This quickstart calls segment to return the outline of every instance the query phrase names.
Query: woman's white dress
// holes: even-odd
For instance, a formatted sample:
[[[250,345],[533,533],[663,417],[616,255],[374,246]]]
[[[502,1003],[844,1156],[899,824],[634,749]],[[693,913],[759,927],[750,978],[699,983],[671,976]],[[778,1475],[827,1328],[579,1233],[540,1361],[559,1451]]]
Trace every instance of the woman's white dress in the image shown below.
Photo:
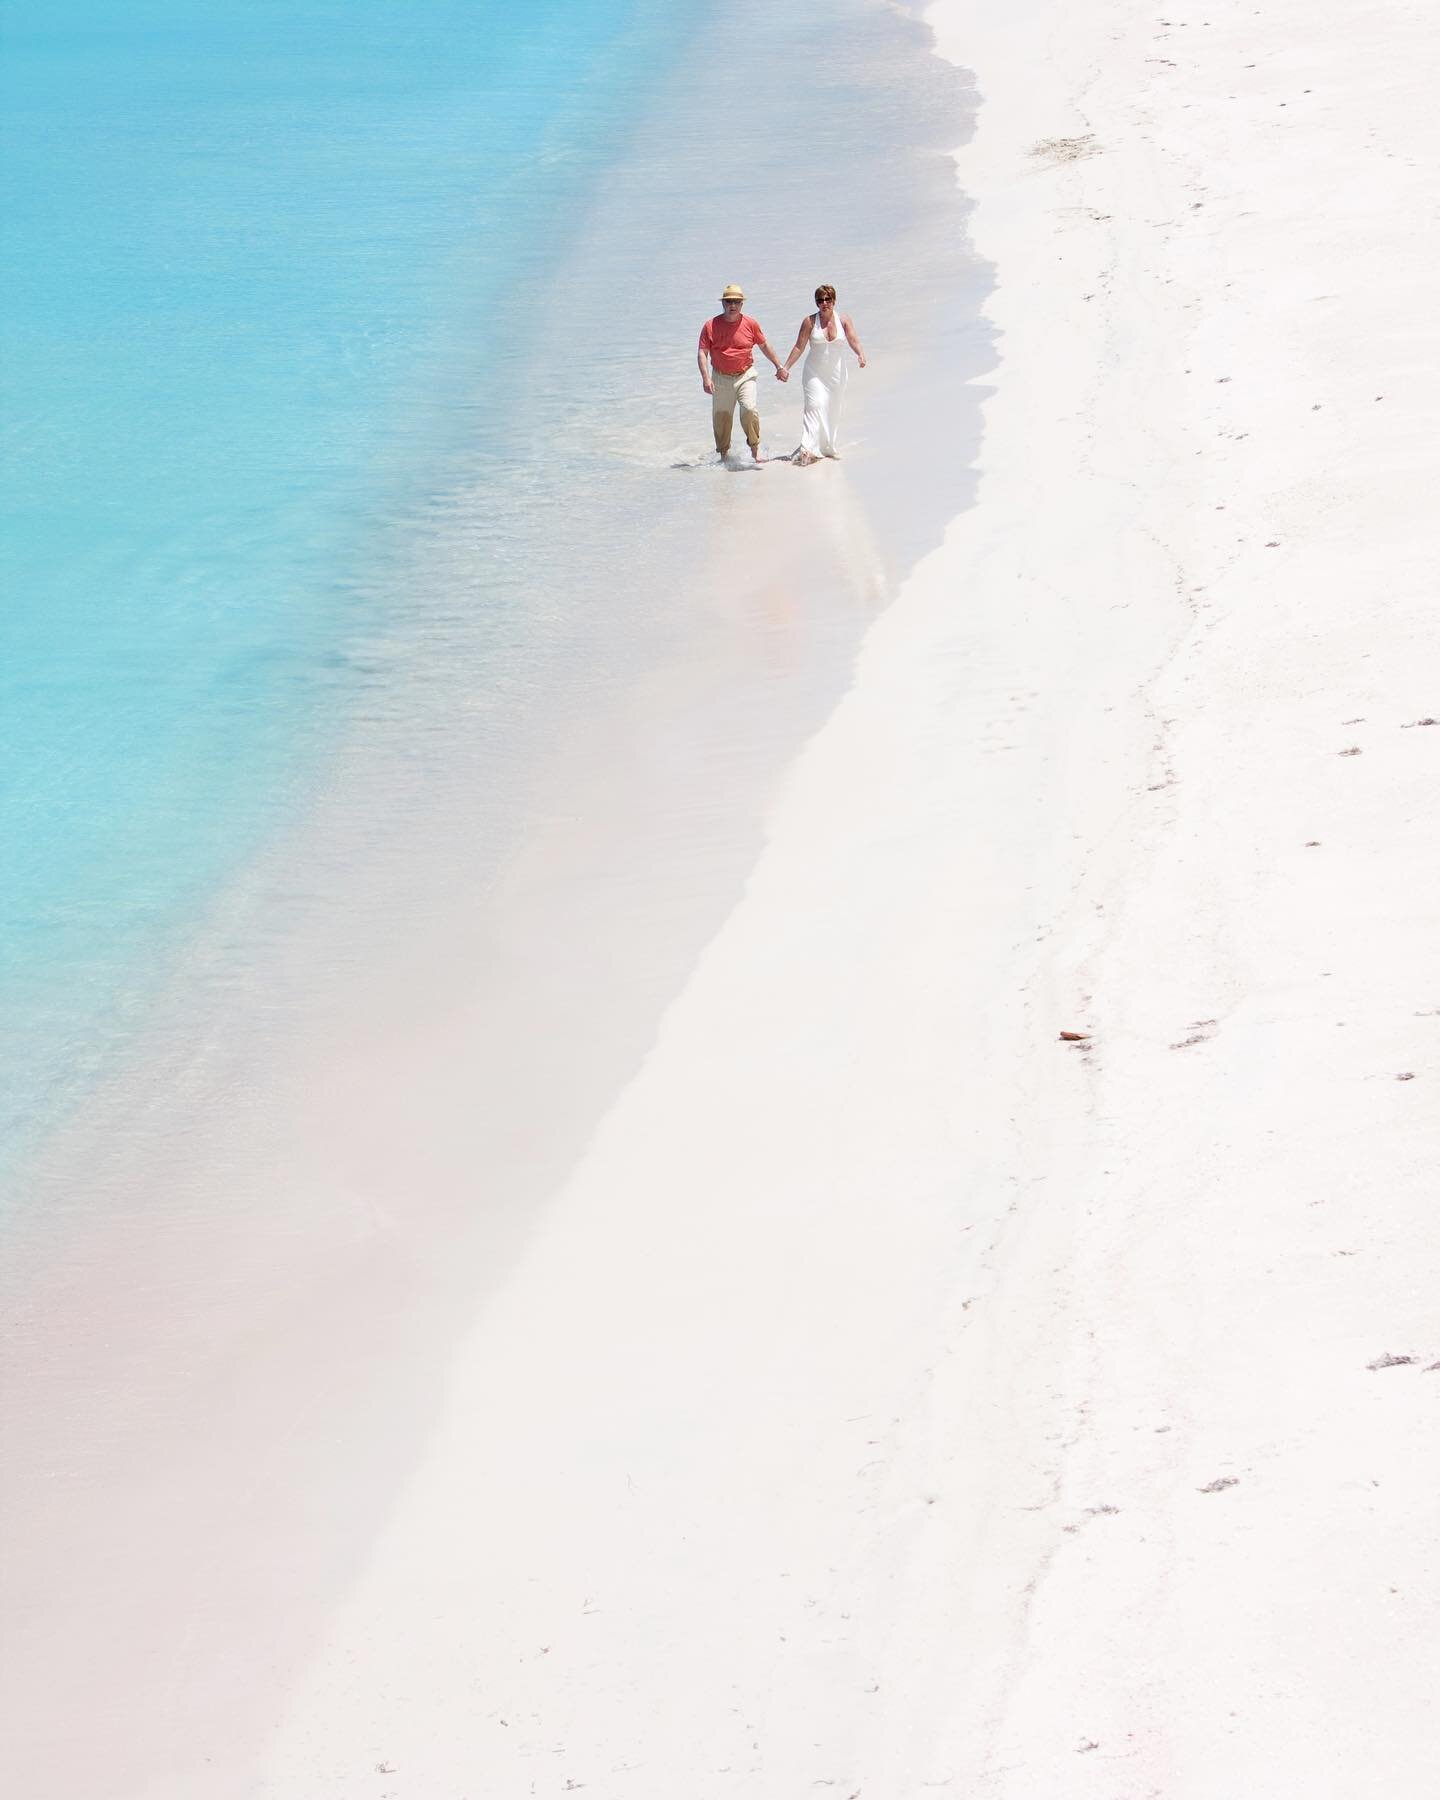
[[[835,338],[829,339],[817,313],[813,319],[808,351],[803,369],[803,418],[801,451],[814,456],[838,457],[838,430],[847,377],[845,333],[837,313],[834,322]]]

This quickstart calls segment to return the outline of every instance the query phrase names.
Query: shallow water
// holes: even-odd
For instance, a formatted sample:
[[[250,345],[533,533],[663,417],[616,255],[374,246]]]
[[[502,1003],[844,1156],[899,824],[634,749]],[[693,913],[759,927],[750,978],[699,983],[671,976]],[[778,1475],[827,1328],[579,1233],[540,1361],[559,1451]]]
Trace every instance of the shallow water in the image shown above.
[[[844,0],[823,27],[746,2],[730,9],[740,58],[664,40],[664,78],[635,79],[595,158],[530,229],[521,209],[505,279],[447,290],[448,312],[412,355],[413,387],[389,409],[405,428],[379,437],[355,507],[329,549],[304,657],[287,644],[291,613],[254,628],[271,695],[235,710],[259,748],[249,760],[223,745],[216,780],[244,784],[250,838],[222,869],[177,853],[184,903],[141,943],[107,938],[100,975],[126,996],[82,1062],[60,1032],[38,1033],[41,1056],[58,1045],[61,1099],[93,1098],[74,1126],[83,1159],[141,1168],[160,1127],[143,1098],[159,1066],[199,1069],[202,1043],[219,1073],[182,1103],[196,1116],[224,1109],[286,1055],[323,1065],[338,1038],[365,1032],[378,988],[443,987],[456,950],[507,991],[486,1110],[536,1109],[557,1160],[641,1052],[661,1007],[733,899],[758,846],[769,788],[842,691],[856,644],[901,577],[967,499],[986,339],[974,316],[983,274],[968,258],[948,147],[967,131],[968,94],[913,21],[863,0]],[[834,280],[865,338],[872,366],[851,380],[842,465],[716,468],[693,343],[721,282],[738,275],[778,349],[788,349],[816,279]],[[611,918],[611,949],[569,976],[569,999],[604,1011],[585,1104],[566,1108],[553,1021],[500,964],[519,957],[508,925],[494,944],[485,898],[514,857],[542,845],[558,872],[532,907],[531,961],[565,963],[578,909]],[[783,454],[799,439],[800,381],[783,388],[760,365],[766,449]],[[75,1159],[66,1139],[26,1182],[47,1215],[76,1205]],[[191,803],[150,819],[164,848],[193,846],[206,809]],[[553,848],[566,830],[595,850],[596,879],[579,881],[575,851]],[[546,1158],[506,1179],[540,1192]],[[286,758],[286,780],[265,780],[264,755]],[[608,978],[623,966],[624,1004]]]
[[[435,460],[467,430],[451,386],[471,365],[470,326],[566,228],[637,98],[662,72],[692,9],[627,0],[553,0],[519,9],[446,0],[359,4],[76,0],[58,9],[21,0],[7,8],[0,97],[6,189],[0,296],[4,342],[3,442],[9,519],[4,573],[0,929],[0,1146],[31,1141],[127,1049],[162,953],[303,797],[367,673],[349,657],[356,630],[384,638],[389,596],[354,574],[376,516],[424,496]]]
[[[64,1471],[63,1483],[12,1482],[2,1522],[46,1608],[15,1604],[28,1650],[14,1684],[36,1727],[8,1750],[22,1777],[65,1767],[78,1790],[151,1771],[156,1737],[174,1733],[177,1795],[248,1795],[245,1761],[290,1671],[364,1557],[442,1404],[448,1350],[523,1244],[747,879],[784,770],[842,693],[857,645],[907,569],[968,499],[985,340],[948,149],[966,134],[968,94],[903,12],[845,0],[817,21],[742,0],[726,11],[727,54],[688,34],[677,11],[627,10],[621,36],[565,39],[584,66],[581,155],[564,105],[545,123],[537,189],[516,201],[483,155],[460,165],[428,243],[404,241],[368,304],[401,340],[360,429],[326,404],[355,399],[337,361],[295,409],[316,440],[291,463],[266,450],[255,467],[306,470],[294,504],[237,504],[223,531],[190,535],[176,616],[210,634],[177,650],[182,748],[142,714],[165,694],[113,651],[94,660],[119,698],[87,713],[73,678],[55,686],[87,751],[128,720],[145,777],[115,794],[76,778],[71,873],[32,874],[28,973],[10,1013],[30,1121],[3,1287],[24,1351],[3,1400],[15,1467]],[[731,278],[783,350],[822,279],[857,318],[873,367],[851,381],[843,464],[717,469],[693,352],[700,322]],[[412,33],[413,12],[372,6],[364,18],[416,47],[342,87],[360,115],[393,74],[417,117],[386,227],[366,214],[354,242],[384,262],[446,160],[420,122],[453,75],[465,92],[445,113],[458,132],[479,100],[460,11]],[[58,1668],[124,1728],[73,1750],[45,1707]],[[801,396],[761,371],[766,445],[783,453],[798,441]],[[344,465],[318,510],[311,460],[321,441]],[[503,278],[472,179],[505,223]],[[112,876],[95,848],[106,829],[135,856]],[[42,753],[56,737],[49,718],[22,712]],[[238,578],[283,565],[291,585]],[[252,1618],[265,1620],[266,1657],[253,1656]]]
[[[432,3],[334,8],[91,3],[52,30],[39,8],[12,10],[7,70],[6,455],[16,515],[6,570],[4,746],[0,1145],[30,1146],[130,1051],[171,951],[188,941],[217,895],[313,801],[338,735],[356,725],[400,738],[416,790],[486,765],[485,826],[496,849],[517,827],[505,787],[574,696],[647,660],[704,535],[738,497],[658,479],[708,435],[690,346],[720,280],[741,274],[777,345],[788,345],[814,279],[837,279],[868,333],[877,370],[929,361],[932,383],[955,382],[958,314],[932,297],[957,275],[957,247],[934,230],[949,164],[915,152],[956,135],[955,85],[920,55],[917,28],[851,0],[823,29],[752,6],[731,9],[738,58],[688,48],[685,9],[585,0],[523,10]],[[960,482],[908,473],[882,496],[892,574],[954,508]],[[798,387],[766,390],[767,436],[782,451],[797,432]],[[463,671],[465,730],[457,740],[450,682]],[[423,769],[427,738],[445,767]]]

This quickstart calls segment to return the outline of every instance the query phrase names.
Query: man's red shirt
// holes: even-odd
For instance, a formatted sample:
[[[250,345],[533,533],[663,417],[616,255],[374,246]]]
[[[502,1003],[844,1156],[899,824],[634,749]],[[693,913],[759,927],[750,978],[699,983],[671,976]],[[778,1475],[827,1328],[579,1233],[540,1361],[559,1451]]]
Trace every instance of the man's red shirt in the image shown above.
[[[723,314],[706,321],[700,332],[699,347],[709,354],[716,369],[724,374],[738,374],[750,368],[753,362],[752,351],[756,345],[765,345],[767,341],[758,321],[742,313],[732,320]]]

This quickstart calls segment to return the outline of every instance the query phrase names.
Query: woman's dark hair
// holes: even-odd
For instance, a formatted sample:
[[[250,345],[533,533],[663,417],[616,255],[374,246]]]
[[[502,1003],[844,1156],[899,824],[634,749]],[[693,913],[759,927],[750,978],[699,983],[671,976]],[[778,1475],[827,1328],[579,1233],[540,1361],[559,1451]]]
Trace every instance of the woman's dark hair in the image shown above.
[[[817,306],[826,301],[833,303],[836,301],[836,291],[834,287],[826,283],[816,288],[814,296]]]

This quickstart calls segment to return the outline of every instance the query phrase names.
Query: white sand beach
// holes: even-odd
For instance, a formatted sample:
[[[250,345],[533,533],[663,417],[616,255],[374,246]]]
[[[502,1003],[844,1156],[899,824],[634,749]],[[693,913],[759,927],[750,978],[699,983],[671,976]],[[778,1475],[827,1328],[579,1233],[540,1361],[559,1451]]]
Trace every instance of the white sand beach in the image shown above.
[[[1194,18],[1038,3],[1013,9],[945,3],[932,16],[942,50],[977,73],[978,135],[956,160],[979,251],[994,263],[1002,361],[986,411],[978,499],[869,635],[851,693],[793,767],[746,890],[454,1368],[445,1419],[273,1744],[265,1795],[838,1795],[901,1800],[931,1792],[1041,1800],[1420,1800],[1434,1790],[1426,1706],[1436,1687],[1440,1346],[1434,1194],[1440,1042],[1433,793],[1440,766],[1434,443],[1434,27],[1421,8],[1212,4]]]
[[[929,16],[941,53],[976,77],[979,125],[954,162],[976,248],[995,273],[977,496],[866,634],[849,691],[789,765],[738,899],[689,968],[634,1072],[525,1222],[416,1417],[411,1466],[335,1570],[332,1606],[286,1654],[241,1756],[198,1740],[157,1751],[147,1776],[46,1791],[32,1759],[25,1800],[682,1800],[920,1800],[1431,1800],[1440,1633],[1440,949],[1437,944],[1440,639],[1436,465],[1440,32],[1419,4],[1214,0],[1181,18],[1145,6],[942,0]],[[470,1051],[450,1037],[414,1052],[461,1083]],[[235,1659],[267,1660],[265,1618],[245,1619]],[[404,1154],[359,1118],[364,1158]],[[171,1596],[167,1628],[207,1631]]]

